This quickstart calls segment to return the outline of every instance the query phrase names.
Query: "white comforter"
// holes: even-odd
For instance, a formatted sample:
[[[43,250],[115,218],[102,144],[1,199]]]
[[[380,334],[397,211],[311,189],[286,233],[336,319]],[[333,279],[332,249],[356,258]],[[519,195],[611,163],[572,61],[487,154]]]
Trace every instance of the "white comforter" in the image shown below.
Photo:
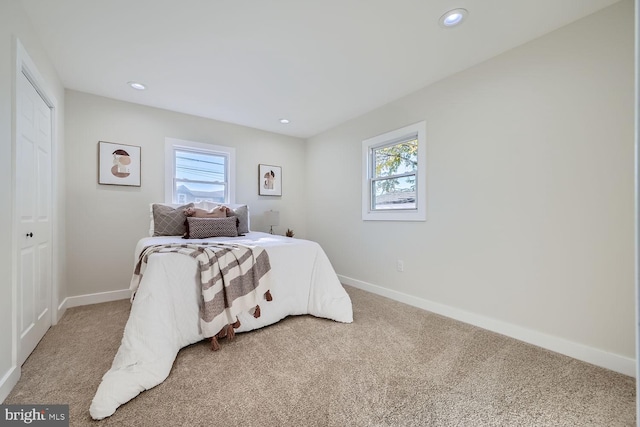
[[[90,414],[95,420],[111,416],[117,408],[142,392],[166,380],[179,349],[204,339],[199,330],[199,290],[195,280],[197,268],[194,258],[176,253],[150,255],[144,275],[136,293],[120,347],[115,357],[111,368],[104,376],[90,407]],[[289,315],[309,314],[347,323],[352,322],[352,307],[350,298],[341,285],[325,253],[318,243],[257,232],[250,232],[245,236],[237,238],[212,238],[205,241],[229,241],[249,245],[258,245],[266,249],[270,259],[273,301],[261,303],[261,316],[257,319],[245,312],[240,316],[241,326],[236,332],[250,331],[275,323]],[[144,247],[155,244],[184,243],[183,239],[176,237],[149,237],[140,240],[135,250],[135,261]]]

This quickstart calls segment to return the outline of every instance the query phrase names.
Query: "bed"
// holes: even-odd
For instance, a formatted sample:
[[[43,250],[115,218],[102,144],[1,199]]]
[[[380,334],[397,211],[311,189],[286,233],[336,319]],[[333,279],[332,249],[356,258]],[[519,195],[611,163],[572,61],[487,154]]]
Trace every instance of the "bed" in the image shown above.
[[[93,419],[103,419],[113,414],[117,408],[142,392],[159,384],[166,379],[180,349],[204,339],[199,326],[199,284],[196,279],[197,269],[196,259],[177,253],[157,253],[149,256],[145,272],[137,288],[132,281],[132,290],[135,294],[121,344],[110,369],[103,377],[90,407],[90,413]],[[288,316],[307,314],[350,324],[353,319],[351,300],[339,281],[323,249],[316,242],[251,231],[239,237],[218,237],[194,240],[189,242],[225,242],[262,248],[268,255],[270,263],[270,290],[272,301],[260,303],[261,313],[257,318],[246,311],[237,316],[241,326],[234,332],[239,333],[249,331],[273,324]],[[151,245],[185,243],[185,239],[175,236],[146,237],[139,241],[135,250],[135,261],[145,248]]]

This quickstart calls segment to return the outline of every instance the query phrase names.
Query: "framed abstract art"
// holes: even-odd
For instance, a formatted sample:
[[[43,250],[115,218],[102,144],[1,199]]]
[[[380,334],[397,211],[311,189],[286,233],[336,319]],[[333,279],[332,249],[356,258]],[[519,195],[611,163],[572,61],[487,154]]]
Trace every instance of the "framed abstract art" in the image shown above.
[[[141,186],[141,147],[129,145],[100,141],[98,145],[98,183],[105,185]]]
[[[276,166],[263,164],[259,164],[258,180],[259,186],[259,195],[266,196],[282,196],[282,169],[280,166]]]

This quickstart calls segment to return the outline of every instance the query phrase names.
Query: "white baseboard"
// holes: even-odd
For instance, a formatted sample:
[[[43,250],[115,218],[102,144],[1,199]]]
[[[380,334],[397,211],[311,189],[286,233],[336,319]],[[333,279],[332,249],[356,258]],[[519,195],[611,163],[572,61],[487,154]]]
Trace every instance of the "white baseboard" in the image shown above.
[[[4,402],[4,401],[17,383],[21,375],[21,371],[20,367],[12,366],[10,370],[6,372],[4,376],[0,380],[0,403]]]
[[[535,331],[512,324],[431,301],[341,275],[337,275],[342,283],[416,307],[479,327],[580,360],[598,366],[636,378],[636,363],[635,359],[608,352],[573,342],[554,336]]]
[[[64,311],[68,308],[93,304],[108,302],[125,299],[129,299],[131,296],[131,291],[127,288],[122,290],[105,292],[90,294],[69,297],[65,298],[58,308],[59,313]]]

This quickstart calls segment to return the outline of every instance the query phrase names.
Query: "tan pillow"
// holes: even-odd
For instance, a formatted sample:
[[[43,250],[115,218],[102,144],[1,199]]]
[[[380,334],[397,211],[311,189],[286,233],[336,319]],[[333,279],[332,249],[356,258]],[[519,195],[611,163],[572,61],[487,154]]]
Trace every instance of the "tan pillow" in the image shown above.
[[[188,217],[203,218],[226,218],[227,214],[228,208],[222,206],[218,206],[209,211],[203,209],[195,208],[188,208],[185,212]]]

